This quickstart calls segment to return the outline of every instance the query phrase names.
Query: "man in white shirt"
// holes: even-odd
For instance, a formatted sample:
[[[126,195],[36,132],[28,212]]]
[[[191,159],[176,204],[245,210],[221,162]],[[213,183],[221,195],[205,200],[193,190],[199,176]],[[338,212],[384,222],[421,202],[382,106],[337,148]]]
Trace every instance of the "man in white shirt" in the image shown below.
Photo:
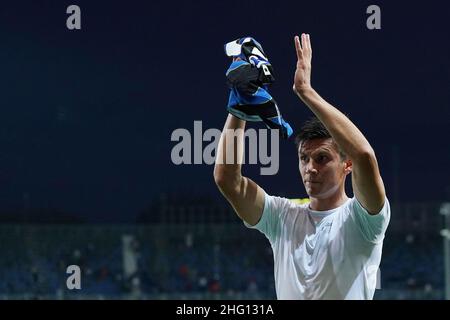
[[[310,85],[312,49],[309,34],[301,34],[301,44],[298,36],[294,40],[298,59],[294,80],[293,90],[316,116],[304,125],[297,139],[300,175],[310,199],[310,204],[298,205],[284,198],[270,196],[253,181],[241,174],[241,159],[236,156],[243,147],[243,131],[246,122],[229,114],[220,140],[214,173],[215,181],[220,190],[233,207],[246,226],[257,229],[266,235],[272,246],[274,257],[274,272],[278,299],[372,299],[376,288],[377,272],[380,263],[384,236],[390,217],[390,209],[374,151],[359,129],[342,113],[323,99]],[[347,197],[345,190],[345,178],[351,173],[354,198]],[[227,141],[226,129],[240,132],[236,141]],[[234,163],[227,163],[227,144],[234,147]]]

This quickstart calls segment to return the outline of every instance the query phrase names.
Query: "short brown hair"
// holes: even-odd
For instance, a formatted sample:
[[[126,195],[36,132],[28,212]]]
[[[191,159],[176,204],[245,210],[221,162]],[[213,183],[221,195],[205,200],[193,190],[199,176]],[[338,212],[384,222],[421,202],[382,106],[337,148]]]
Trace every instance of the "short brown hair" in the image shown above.
[[[317,139],[333,139],[329,132],[323,124],[317,117],[313,116],[305,122],[298,133],[295,138],[295,143],[298,150],[302,143],[306,141]],[[333,143],[340,155],[342,160],[346,159],[346,155],[333,140]]]

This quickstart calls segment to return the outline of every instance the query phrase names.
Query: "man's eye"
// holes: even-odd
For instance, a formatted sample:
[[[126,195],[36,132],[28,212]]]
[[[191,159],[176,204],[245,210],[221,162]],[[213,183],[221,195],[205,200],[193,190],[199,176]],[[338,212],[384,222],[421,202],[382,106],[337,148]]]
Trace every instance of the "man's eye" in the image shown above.
[[[323,155],[319,156],[318,155],[317,162],[323,162],[327,160],[327,156]]]
[[[300,160],[302,161],[306,161],[306,156],[300,156]]]

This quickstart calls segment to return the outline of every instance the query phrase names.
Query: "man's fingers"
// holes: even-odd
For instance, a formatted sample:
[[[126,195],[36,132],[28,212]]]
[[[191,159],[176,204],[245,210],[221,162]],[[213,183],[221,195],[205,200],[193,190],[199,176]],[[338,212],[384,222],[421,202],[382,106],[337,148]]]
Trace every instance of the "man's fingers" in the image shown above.
[[[306,57],[310,57],[312,52],[311,42],[310,39],[310,35],[308,34],[302,33],[301,35],[301,39],[297,36],[295,36],[295,48],[296,46],[297,57],[299,60],[303,60],[305,58],[305,54],[307,55]]]
[[[301,41],[302,53],[304,53],[308,51],[312,51],[310,39],[310,35],[308,34],[303,33],[301,36]]]
[[[307,35],[303,33],[301,37],[301,42],[303,50],[307,49],[308,48],[307,43]]]
[[[310,36],[311,35],[307,34],[307,38],[308,42],[307,40],[308,44],[308,47],[311,53],[312,51],[312,47],[311,43]]]
[[[303,53],[300,43],[299,37],[297,36],[295,36],[294,40],[296,49],[297,57],[299,60],[302,59],[302,53]]]
[[[306,34],[305,37],[305,45],[308,50],[310,50],[311,49],[310,38],[309,34]]]

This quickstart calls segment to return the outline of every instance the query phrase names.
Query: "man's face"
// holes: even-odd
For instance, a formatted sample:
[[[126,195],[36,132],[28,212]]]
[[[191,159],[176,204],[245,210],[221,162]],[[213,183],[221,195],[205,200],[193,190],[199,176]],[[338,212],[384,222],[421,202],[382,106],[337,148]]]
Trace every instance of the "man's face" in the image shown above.
[[[309,196],[320,199],[328,198],[339,190],[340,186],[344,184],[346,175],[351,172],[351,162],[348,160],[342,160],[338,151],[331,138],[325,138],[321,139],[315,139],[307,141],[303,141],[300,145],[298,154],[299,156],[299,168],[306,191]]]

